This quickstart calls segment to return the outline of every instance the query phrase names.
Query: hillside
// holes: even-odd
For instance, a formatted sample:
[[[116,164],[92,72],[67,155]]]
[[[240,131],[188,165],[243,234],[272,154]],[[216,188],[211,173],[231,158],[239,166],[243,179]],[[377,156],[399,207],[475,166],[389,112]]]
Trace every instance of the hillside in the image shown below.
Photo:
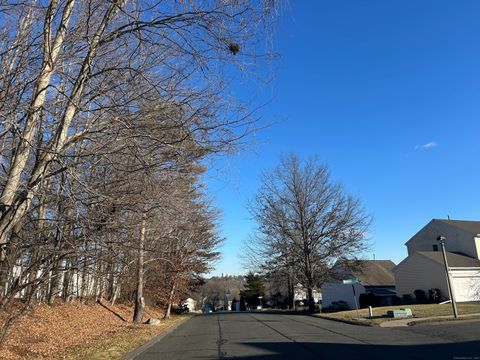
[[[85,304],[78,302],[64,303],[60,302],[52,307],[44,304],[35,305],[30,312],[13,326],[4,347],[0,351],[0,359],[53,359],[57,358],[84,359],[90,358],[89,349],[94,348],[94,354],[105,352],[104,358],[109,358],[108,353],[113,353],[117,356],[127,352],[140,345],[163,330],[176,320],[162,322],[162,326],[136,325],[131,323],[133,308],[124,305],[112,306],[106,302],[91,304]],[[143,319],[145,320],[151,317],[161,318],[163,314],[148,308]],[[130,340],[125,342],[126,336]]]

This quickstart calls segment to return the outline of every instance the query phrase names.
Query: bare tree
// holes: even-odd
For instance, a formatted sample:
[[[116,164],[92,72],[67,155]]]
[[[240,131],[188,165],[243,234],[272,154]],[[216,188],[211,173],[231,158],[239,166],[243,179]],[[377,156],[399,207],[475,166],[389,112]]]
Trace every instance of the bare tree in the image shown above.
[[[112,123],[123,124],[127,116],[138,109],[142,101],[175,104],[179,110],[176,124],[189,131],[185,133],[210,152],[224,150],[251,130],[251,120],[243,115],[231,117],[232,103],[222,98],[226,84],[221,65],[231,63],[243,66],[253,51],[261,24],[268,24],[272,18],[273,1],[258,2],[253,0],[196,2],[176,0],[166,1],[98,1],[53,0],[49,1],[2,1],[0,19],[3,25],[0,35],[2,48],[0,63],[4,64],[0,78],[0,107],[2,111],[0,134],[2,138],[2,179],[0,201],[0,296],[5,293],[5,275],[8,271],[6,259],[11,243],[9,239],[13,228],[24,219],[43,180],[65,169],[64,158],[72,155],[72,150],[77,145],[107,132]]]
[[[271,260],[276,261],[281,271],[288,271],[290,266],[294,266],[300,281],[308,290],[309,310],[314,312],[313,288],[322,284],[330,276],[330,268],[336,260],[357,256],[366,249],[367,243],[365,238],[372,218],[364,211],[359,200],[346,194],[340,185],[331,181],[327,166],[321,164],[314,158],[302,163],[295,154],[281,159],[280,165],[272,171],[264,174],[261,187],[251,208],[252,213],[258,225],[256,238],[248,244],[251,253],[261,262],[267,265],[272,271]]]
[[[169,309],[174,298],[205,271],[218,254],[215,249],[220,240],[215,232],[216,216],[200,188],[200,164],[206,157],[226,153],[238,148],[257,126],[252,111],[228,96],[229,75],[236,69],[243,75],[254,68],[260,41],[264,43],[276,15],[276,2],[272,0],[207,1],[159,0],[44,0],[14,1],[0,1],[0,248],[0,309],[10,314],[0,332],[0,344],[11,323],[35,301],[52,303],[60,299],[101,300],[104,296],[113,303],[120,297],[137,303],[135,319],[140,322],[144,296],[151,296],[155,285],[170,290],[164,305]],[[25,306],[17,313],[9,313],[6,306],[21,298]],[[151,286],[157,279],[150,274],[154,267],[162,270],[162,283]]]

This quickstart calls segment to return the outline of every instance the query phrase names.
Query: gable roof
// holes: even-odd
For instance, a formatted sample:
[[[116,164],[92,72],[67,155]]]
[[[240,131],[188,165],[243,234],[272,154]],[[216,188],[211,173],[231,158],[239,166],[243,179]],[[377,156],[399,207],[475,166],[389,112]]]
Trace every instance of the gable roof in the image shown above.
[[[396,265],[390,260],[355,260],[347,263],[347,268],[349,263],[353,266],[348,270],[353,276],[357,277],[363,286],[395,286],[395,279],[392,270]]]
[[[450,252],[446,252],[448,264],[450,268],[455,267],[469,267],[480,268],[480,260],[471,257]],[[438,251],[421,251],[417,253],[432,260],[443,265],[444,263],[442,252]]]
[[[438,221],[454,226],[463,230],[474,234],[475,235],[480,234],[480,221],[455,220],[437,219],[433,219],[437,221]]]
[[[427,227],[433,222],[441,222],[448,225],[453,226],[457,228],[475,235],[480,234],[480,221],[464,220],[459,220],[439,219],[433,219],[423,227],[405,243],[405,245],[409,244],[423,229]]]

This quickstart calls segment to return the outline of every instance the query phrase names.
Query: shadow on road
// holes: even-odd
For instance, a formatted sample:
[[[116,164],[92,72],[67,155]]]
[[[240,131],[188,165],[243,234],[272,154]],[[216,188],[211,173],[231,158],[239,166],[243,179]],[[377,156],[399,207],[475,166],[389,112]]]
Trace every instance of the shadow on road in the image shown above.
[[[297,342],[276,342],[244,343],[244,345],[258,349],[260,353],[271,352],[271,354],[258,355],[254,356],[234,357],[237,359],[263,359],[267,360],[288,359],[384,359],[392,360],[403,359],[425,359],[476,360],[480,359],[480,342],[473,342],[469,342],[438,344],[412,345],[381,345],[359,344],[323,343]]]

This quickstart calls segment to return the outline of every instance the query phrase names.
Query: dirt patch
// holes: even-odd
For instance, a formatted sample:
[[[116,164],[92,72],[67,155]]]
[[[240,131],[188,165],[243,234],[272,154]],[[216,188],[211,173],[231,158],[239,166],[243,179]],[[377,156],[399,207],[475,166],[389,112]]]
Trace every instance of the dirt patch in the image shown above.
[[[50,359],[77,347],[92,344],[102,339],[108,338],[119,332],[123,332],[132,327],[131,321],[134,308],[125,305],[111,306],[107,301],[100,304],[86,304],[78,302],[65,303],[60,302],[52,306],[43,304],[35,305],[31,311],[23,318],[14,324],[7,338],[6,342],[0,351],[0,359]],[[162,314],[152,309],[148,309],[143,320],[153,317],[161,318]]]

